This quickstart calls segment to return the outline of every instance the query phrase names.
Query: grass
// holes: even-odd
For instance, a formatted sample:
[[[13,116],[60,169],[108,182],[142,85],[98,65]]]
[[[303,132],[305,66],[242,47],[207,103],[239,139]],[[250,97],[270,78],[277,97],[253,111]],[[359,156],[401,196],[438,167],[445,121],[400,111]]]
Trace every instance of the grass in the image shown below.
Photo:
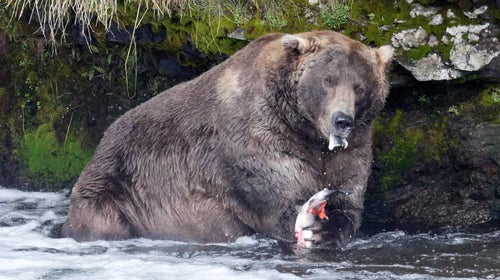
[[[7,0],[5,5],[11,12],[13,18],[21,18],[25,13],[30,13],[30,19],[40,22],[40,31],[51,43],[56,44],[65,38],[62,35],[70,23],[78,23],[81,27],[81,32],[84,37],[89,33],[84,31],[99,25],[104,26],[105,30],[109,30],[113,21],[122,22],[119,13],[123,15],[123,11],[132,11],[136,14],[134,26],[138,27],[145,16],[154,16],[160,19],[166,16],[170,17],[175,14],[180,17],[191,16],[195,13],[215,13],[219,16],[230,18],[235,22],[242,24],[249,21],[252,16],[258,15],[262,18],[272,20],[271,24],[283,24],[284,21],[275,18],[285,14],[286,6],[295,5],[293,0],[282,1],[278,0],[159,0],[126,0],[122,1],[112,0],[54,0],[50,1],[30,0]]]
[[[353,0],[331,0],[324,10],[322,10],[321,15],[323,19],[325,25],[329,28],[333,30],[339,29],[343,25],[349,22],[351,15]]]

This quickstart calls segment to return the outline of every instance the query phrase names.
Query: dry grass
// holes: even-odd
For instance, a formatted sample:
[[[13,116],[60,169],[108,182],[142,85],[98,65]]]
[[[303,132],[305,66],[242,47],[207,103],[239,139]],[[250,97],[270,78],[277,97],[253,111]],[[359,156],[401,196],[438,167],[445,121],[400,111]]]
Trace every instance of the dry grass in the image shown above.
[[[118,9],[118,0],[6,0],[6,6],[11,12],[13,19],[18,19],[26,13],[30,13],[30,21],[37,20],[40,24],[40,31],[52,44],[58,44],[58,38],[64,38],[63,34],[71,19],[74,13],[74,23],[77,23],[82,28],[81,32],[84,37],[89,34],[84,30],[91,29],[93,24],[102,25],[106,30],[110,28],[112,21],[119,21],[117,13]],[[141,13],[141,16],[137,16],[135,24],[136,27],[140,25],[140,20],[148,13],[153,13],[159,18],[166,16],[172,16],[173,13],[184,14],[191,14],[195,11],[205,11],[207,10],[234,13],[240,13],[242,8],[265,13],[277,7],[283,7],[283,2],[289,2],[293,4],[294,0],[216,0],[123,0],[125,5],[130,5],[137,8],[137,14]],[[276,11],[280,13],[283,11]]]
[[[123,12],[124,5],[129,14],[132,10],[135,16],[131,38],[124,65],[125,73],[129,73],[129,58],[137,58],[137,47],[135,41],[135,31],[141,24],[146,15],[150,14],[160,19],[166,16],[170,17],[175,13],[180,16],[192,16],[198,14],[209,14],[208,18],[220,16],[229,17],[238,20],[238,24],[242,24],[257,14],[266,18],[272,15],[275,20],[277,15],[283,15],[284,3],[293,3],[297,0],[119,0],[6,0],[1,4],[6,6],[12,16],[11,20],[19,19],[26,14],[30,14],[30,21],[39,22],[39,30],[52,46],[52,51],[56,51],[56,46],[64,41],[66,27],[70,24],[75,24],[81,28],[80,32],[92,51],[89,37],[93,26],[102,26],[109,31],[112,22],[122,22],[118,16],[119,12]],[[131,63],[132,71],[137,81],[137,71],[135,63]],[[127,74],[125,78],[128,92],[129,78]],[[135,95],[135,82],[133,93],[128,93],[131,98]],[[208,21],[208,25],[213,24]],[[206,42],[210,44],[214,42]]]
[[[82,28],[82,36],[87,34],[83,31],[87,28],[91,28],[93,21],[97,24],[102,24],[106,30],[110,28],[111,23],[117,15],[117,0],[7,0],[7,7],[12,10],[12,16],[20,18],[25,12],[31,12],[30,21],[36,19],[40,24],[40,32],[53,43],[57,42],[57,35],[63,32],[69,23],[70,15],[74,13],[74,22],[79,24]],[[172,8],[180,6],[181,2],[185,3],[189,0],[125,0],[125,4],[135,4],[139,7],[146,7],[147,11],[150,5],[160,16],[166,12],[170,15]]]

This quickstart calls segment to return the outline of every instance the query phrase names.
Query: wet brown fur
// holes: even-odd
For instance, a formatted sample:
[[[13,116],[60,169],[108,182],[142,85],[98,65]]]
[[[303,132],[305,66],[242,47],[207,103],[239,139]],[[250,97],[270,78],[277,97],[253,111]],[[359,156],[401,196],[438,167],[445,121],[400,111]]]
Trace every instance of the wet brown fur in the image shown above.
[[[67,221],[62,228],[61,235],[79,240],[145,238],[206,242],[230,241],[242,235],[260,233],[280,240],[293,241],[293,228],[296,215],[295,206],[304,202],[314,193],[326,187],[351,191],[352,195],[332,197],[327,209],[330,220],[323,225],[322,241],[344,246],[359,227],[365,190],[372,159],[371,144],[373,120],[382,108],[388,91],[385,71],[393,53],[381,53],[335,32],[320,31],[292,35],[272,34],[256,40],[224,62],[195,79],[170,89],[126,113],[109,127],[89,164],[83,172],[72,190]],[[355,122],[348,139],[349,147],[343,150],[328,151],[329,121],[334,110],[344,110],[332,101],[340,88],[345,99],[351,101]]]

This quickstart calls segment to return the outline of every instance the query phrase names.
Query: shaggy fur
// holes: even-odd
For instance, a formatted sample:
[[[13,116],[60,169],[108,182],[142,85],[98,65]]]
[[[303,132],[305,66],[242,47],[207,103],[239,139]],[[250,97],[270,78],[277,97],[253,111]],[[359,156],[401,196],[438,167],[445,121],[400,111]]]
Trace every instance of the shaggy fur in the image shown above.
[[[260,233],[276,239],[294,242],[295,205],[303,204],[311,195],[325,187],[352,192],[352,195],[336,195],[329,200],[327,211],[330,219],[321,224],[316,236],[318,242],[340,246],[345,245],[359,227],[363,206],[363,198],[371,165],[372,122],[383,106],[388,90],[385,73],[392,56],[392,49],[386,46],[375,50],[335,32],[320,31],[293,35],[273,34],[258,39],[219,65],[195,79],[172,88],[129,111],[111,125],[104,135],[93,158],[83,172],[72,190],[68,217],[60,234],[80,241],[102,239],[123,239],[140,237],[201,242],[231,241],[239,236]],[[328,150],[328,140],[331,133],[348,141],[348,148]],[[351,117],[354,122],[348,127],[335,127],[334,115],[340,112]]]

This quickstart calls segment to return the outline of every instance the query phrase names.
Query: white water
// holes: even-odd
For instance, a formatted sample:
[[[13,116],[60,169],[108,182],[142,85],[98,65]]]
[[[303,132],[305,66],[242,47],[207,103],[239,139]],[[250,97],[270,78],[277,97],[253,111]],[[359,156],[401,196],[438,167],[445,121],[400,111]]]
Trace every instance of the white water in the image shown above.
[[[57,239],[49,237],[53,226],[64,222],[68,201],[66,193],[23,192],[0,187],[0,279],[217,279],[418,279],[500,279],[500,231],[477,233],[451,232],[438,234],[421,234],[411,235],[398,231],[377,234],[371,237],[356,239],[344,250],[319,250],[298,254],[281,247],[273,240],[254,237],[244,237],[231,244],[213,244],[205,245],[142,239],[109,242],[105,241],[78,243],[71,239]]]

